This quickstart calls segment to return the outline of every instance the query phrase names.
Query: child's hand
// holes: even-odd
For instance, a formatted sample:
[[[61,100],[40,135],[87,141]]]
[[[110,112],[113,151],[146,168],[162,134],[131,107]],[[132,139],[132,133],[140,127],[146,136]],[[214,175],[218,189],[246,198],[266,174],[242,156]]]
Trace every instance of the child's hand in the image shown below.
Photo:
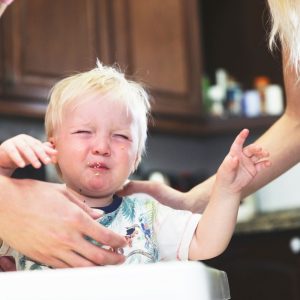
[[[259,145],[253,144],[243,148],[244,143],[249,133],[249,129],[243,129],[239,134],[234,141],[227,156],[226,156],[217,173],[217,179],[220,185],[227,189],[229,189],[233,192],[240,192],[242,188],[249,184],[256,175],[259,172],[263,169],[270,166],[271,164],[268,158],[269,154],[268,152],[263,150]]]
[[[47,164],[51,162],[56,163],[56,158],[57,152],[49,142],[42,143],[42,142],[30,136],[23,134],[21,134],[7,140],[0,145],[0,168],[7,169],[13,171],[17,168],[22,168],[30,164],[35,168],[40,168],[42,164]]]

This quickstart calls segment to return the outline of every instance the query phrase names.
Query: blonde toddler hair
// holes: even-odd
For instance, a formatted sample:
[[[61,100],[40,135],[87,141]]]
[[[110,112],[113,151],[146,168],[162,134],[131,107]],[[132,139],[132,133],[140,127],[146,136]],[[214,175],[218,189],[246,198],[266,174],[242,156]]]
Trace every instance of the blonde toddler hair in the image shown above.
[[[288,55],[288,61],[290,66],[294,67],[299,77],[300,65],[300,0],[268,0],[271,16],[271,22],[272,27],[270,32],[269,45],[272,50],[277,47],[277,41],[279,40],[281,44],[282,49],[287,51]]]

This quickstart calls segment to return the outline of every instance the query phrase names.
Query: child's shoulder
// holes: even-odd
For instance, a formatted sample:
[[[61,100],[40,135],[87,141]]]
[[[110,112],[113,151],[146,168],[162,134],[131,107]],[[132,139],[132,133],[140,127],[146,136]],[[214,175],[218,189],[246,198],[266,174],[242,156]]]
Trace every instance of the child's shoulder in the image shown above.
[[[143,202],[157,202],[157,200],[156,200],[151,196],[147,194],[141,193],[135,193],[137,194],[133,194],[123,197],[123,201],[130,201],[137,200]]]
[[[153,198],[153,197],[147,194],[141,193],[135,193],[137,194],[132,194],[128,196],[123,197],[123,201],[126,202],[141,203],[143,204],[150,203],[155,205],[159,202]]]

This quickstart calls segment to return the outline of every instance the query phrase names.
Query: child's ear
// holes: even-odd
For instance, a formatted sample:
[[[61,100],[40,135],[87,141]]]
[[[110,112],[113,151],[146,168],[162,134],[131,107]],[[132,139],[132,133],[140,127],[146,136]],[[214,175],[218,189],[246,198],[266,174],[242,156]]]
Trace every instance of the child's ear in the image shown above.
[[[50,137],[49,139],[48,137],[48,143],[49,141],[55,150],[56,147],[56,142],[54,137]]]

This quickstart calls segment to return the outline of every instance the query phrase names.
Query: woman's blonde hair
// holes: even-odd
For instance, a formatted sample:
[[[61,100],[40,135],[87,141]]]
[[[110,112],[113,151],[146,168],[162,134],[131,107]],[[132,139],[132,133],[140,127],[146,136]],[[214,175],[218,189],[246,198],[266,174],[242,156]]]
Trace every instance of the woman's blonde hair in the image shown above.
[[[50,98],[45,117],[45,127],[47,138],[54,137],[56,131],[61,125],[63,118],[63,110],[70,105],[77,105],[91,98],[85,96],[92,94],[99,94],[103,99],[103,101],[119,101],[125,105],[127,110],[138,124],[138,135],[139,139],[138,144],[138,159],[137,166],[145,149],[147,134],[148,117],[150,112],[150,103],[148,94],[140,83],[126,79],[124,74],[115,67],[107,66],[103,65],[97,60],[97,67],[89,71],[73,75],[62,80],[55,84],[50,93]]]
[[[269,45],[272,51],[277,47],[278,39],[281,43],[282,49],[287,51],[288,55],[289,64],[294,67],[298,76],[300,69],[300,14],[300,1],[296,0],[268,0],[271,16],[272,28],[270,32]]]

